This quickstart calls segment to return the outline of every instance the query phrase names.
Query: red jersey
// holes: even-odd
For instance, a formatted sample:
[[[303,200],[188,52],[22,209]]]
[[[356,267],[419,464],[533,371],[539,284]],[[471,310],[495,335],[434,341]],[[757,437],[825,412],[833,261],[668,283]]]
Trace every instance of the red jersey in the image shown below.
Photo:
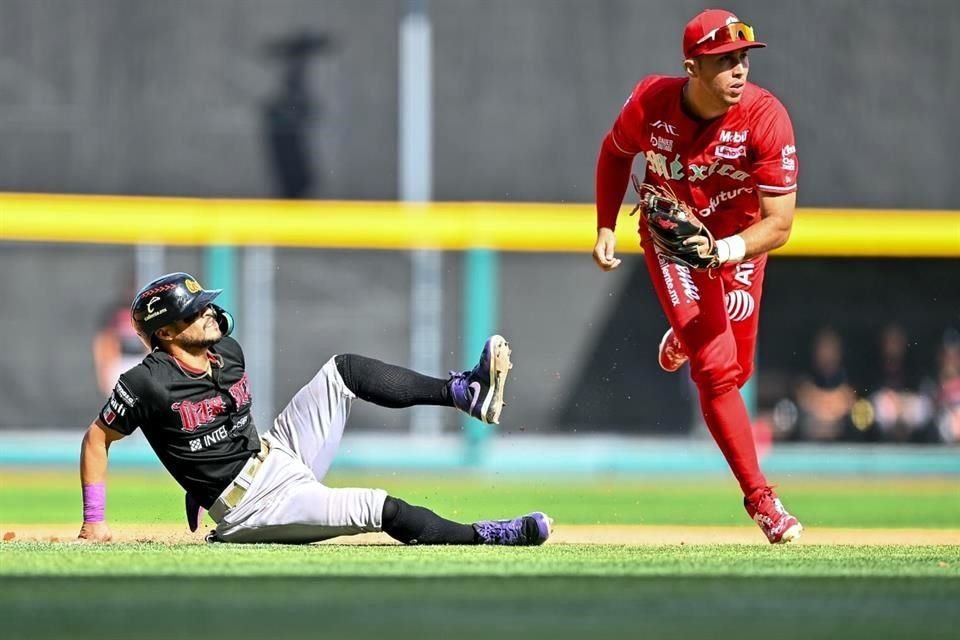
[[[732,235],[755,223],[760,217],[759,191],[783,194],[797,190],[798,165],[792,124],[782,103],[769,92],[751,83],[745,85],[741,101],[721,116],[710,120],[695,119],[682,106],[682,92],[686,77],[649,76],[638,84],[624,106],[605,142],[601,155],[612,153],[626,159],[643,153],[646,163],[645,182],[657,187],[668,187],[694,210],[702,221],[718,239]],[[600,191],[611,189],[611,182],[598,176],[598,225],[613,228],[622,198]]]

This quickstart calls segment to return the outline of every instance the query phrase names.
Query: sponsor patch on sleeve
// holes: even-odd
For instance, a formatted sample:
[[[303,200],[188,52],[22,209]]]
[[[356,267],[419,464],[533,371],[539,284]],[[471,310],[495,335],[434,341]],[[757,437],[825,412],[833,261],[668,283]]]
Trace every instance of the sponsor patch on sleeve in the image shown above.
[[[116,394],[112,394],[101,412],[101,417],[106,425],[111,425],[116,421],[117,417],[123,417],[126,415],[128,408],[124,403],[117,399]]]
[[[138,399],[123,382],[118,381],[102,409],[100,413],[100,418],[103,423],[108,426],[114,426],[116,422],[118,427],[122,429],[124,421],[127,417],[128,412],[132,410],[138,402]]]
[[[781,153],[781,166],[784,171],[792,171],[796,170],[796,161],[795,159],[796,149],[794,145],[789,144],[782,146]]]
[[[111,400],[115,399],[122,403],[128,407],[131,408],[135,406],[138,400],[135,395],[130,392],[124,385],[122,381],[118,381],[111,396]]]

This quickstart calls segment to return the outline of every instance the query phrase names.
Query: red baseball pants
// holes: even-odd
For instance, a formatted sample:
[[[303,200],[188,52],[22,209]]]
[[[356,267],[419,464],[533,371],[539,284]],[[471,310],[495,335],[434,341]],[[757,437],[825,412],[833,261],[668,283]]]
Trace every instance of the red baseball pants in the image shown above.
[[[762,256],[708,271],[697,271],[666,260],[645,234],[642,240],[647,267],[665,315],[689,358],[690,374],[698,390],[702,413],[709,430],[726,458],[745,495],[768,485],[759,467],[749,416],[739,390],[752,374],[758,326],[759,306],[767,256]]]

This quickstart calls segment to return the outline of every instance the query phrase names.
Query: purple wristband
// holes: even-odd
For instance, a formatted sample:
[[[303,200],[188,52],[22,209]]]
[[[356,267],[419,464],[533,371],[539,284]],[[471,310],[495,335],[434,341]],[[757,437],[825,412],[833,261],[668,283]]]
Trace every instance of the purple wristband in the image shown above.
[[[96,523],[103,522],[105,518],[106,488],[105,482],[88,485],[82,486],[83,496],[83,517],[85,523]]]

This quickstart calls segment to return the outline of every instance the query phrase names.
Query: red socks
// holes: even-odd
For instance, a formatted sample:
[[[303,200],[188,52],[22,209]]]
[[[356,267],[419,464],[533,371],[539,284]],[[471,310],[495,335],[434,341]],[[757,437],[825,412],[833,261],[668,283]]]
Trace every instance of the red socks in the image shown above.
[[[718,396],[706,397],[701,391],[700,402],[705,422],[739,483],[745,496],[767,485],[766,479],[759,467],[749,415],[738,389],[734,388]]]

